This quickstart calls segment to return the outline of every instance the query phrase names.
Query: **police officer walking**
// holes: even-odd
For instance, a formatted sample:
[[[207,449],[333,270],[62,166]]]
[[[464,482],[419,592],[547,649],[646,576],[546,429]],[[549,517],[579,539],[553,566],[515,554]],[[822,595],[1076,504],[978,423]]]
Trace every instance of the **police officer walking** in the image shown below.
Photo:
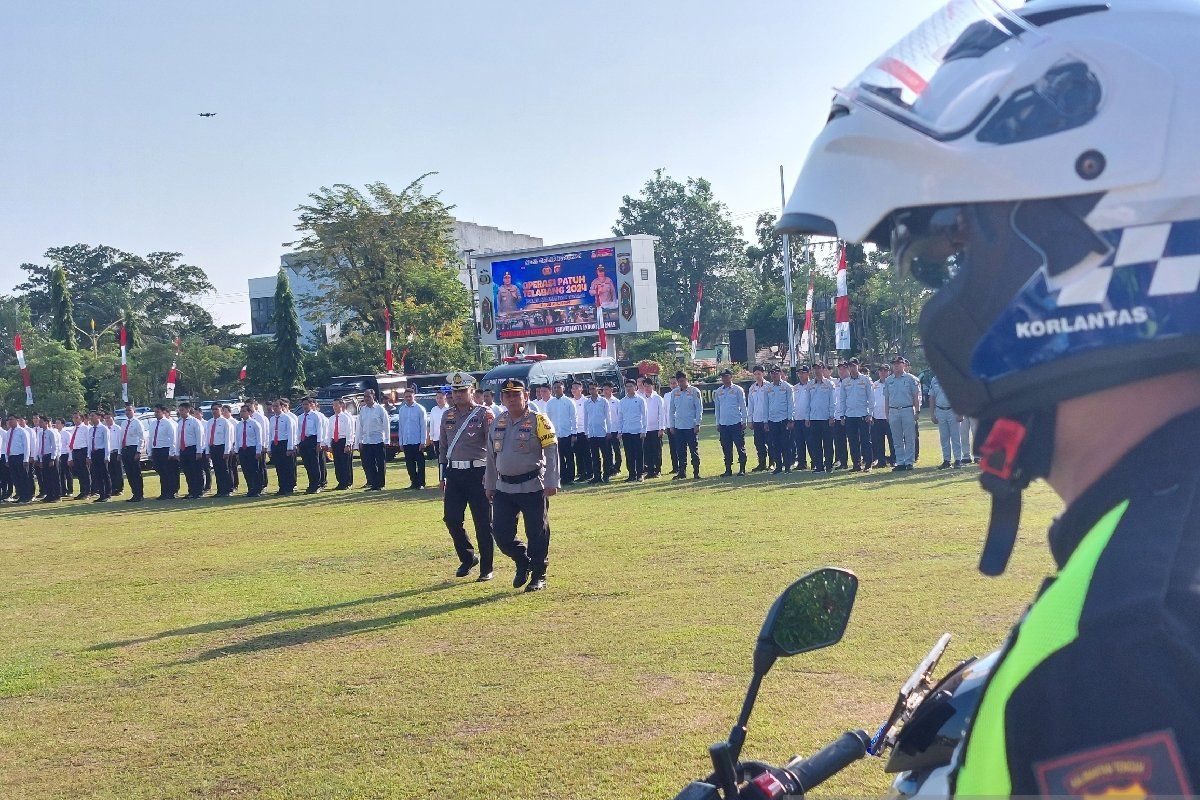
[[[444,512],[443,517],[460,563],[455,577],[466,577],[474,567],[479,566],[479,583],[493,579],[493,559],[492,510],[483,484],[487,465],[489,429],[495,420],[490,408],[475,404],[473,397],[475,379],[467,373],[454,372],[447,377],[451,391],[451,405],[441,414],[439,437],[439,461]],[[473,549],[464,527],[465,513],[470,507],[479,552]]]
[[[714,415],[718,429],[719,439],[723,454],[725,470],[720,477],[732,477],[733,450],[737,451],[739,467],[738,475],[746,475],[747,456],[745,446],[745,431],[749,416],[745,393],[742,387],[732,382],[732,370],[725,369],[720,373],[721,385],[714,391]]]
[[[892,471],[912,471],[915,460],[916,420],[920,410],[921,398],[921,388],[918,379],[906,371],[908,362],[904,356],[898,356],[892,360],[892,375],[886,379],[885,384],[889,418],[889,423],[896,455],[896,464]]]
[[[545,589],[550,535],[549,516],[549,499],[557,492],[559,484],[559,465],[556,434],[548,417],[527,409],[524,381],[509,378],[502,386],[501,395],[506,411],[492,424],[484,480],[487,495],[493,504],[493,534],[498,548],[516,563],[517,570],[513,582],[514,589],[529,583],[524,591],[533,592]],[[524,518],[527,545],[515,538],[518,514]]]

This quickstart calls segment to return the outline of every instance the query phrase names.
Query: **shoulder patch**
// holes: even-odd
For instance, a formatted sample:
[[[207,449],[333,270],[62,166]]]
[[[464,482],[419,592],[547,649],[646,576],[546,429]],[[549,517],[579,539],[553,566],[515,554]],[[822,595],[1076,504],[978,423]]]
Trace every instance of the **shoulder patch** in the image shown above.
[[[1188,796],[1193,792],[1172,730],[1164,730],[1036,764],[1035,769],[1042,794],[1071,797],[1126,796]]]
[[[549,447],[557,442],[557,437],[552,423],[548,417],[539,412],[535,412],[535,434],[543,448]]]

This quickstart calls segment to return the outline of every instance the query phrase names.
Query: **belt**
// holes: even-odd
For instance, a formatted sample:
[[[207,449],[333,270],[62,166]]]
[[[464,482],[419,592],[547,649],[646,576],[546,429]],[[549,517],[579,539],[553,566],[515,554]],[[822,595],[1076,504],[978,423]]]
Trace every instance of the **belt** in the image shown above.
[[[952,407],[943,407],[939,405],[935,406],[940,410],[952,410]]]
[[[520,484],[539,477],[541,473],[540,468],[523,474],[511,476],[505,475],[499,475],[499,480],[504,483],[511,484]]]
[[[469,469],[482,468],[486,466],[486,460],[481,459],[477,460],[453,460],[448,462],[448,469],[464,470]]]
[[[895,410],[911,409],[915,407],[912,405],[905,406],[898,406],[900,407],[893,406],[889,406],[890,409]]]

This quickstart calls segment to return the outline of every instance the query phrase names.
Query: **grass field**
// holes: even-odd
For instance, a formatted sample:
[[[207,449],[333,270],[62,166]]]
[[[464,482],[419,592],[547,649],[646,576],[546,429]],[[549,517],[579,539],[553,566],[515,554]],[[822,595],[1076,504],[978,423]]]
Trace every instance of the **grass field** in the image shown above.
[[[767,678],[752,723],[745,755],[777,761],[818,747],[848,727],[877,725],[913,666],[944,630],[956,633],[948,661],[993,649],[1050,568],[1043,533],[1058,504],[1043,486],[1030,493],[1018,551],[1006,577],[985,580],[975,569],[987,508],[973,469],[936,471],[935,432],[926,430],[919,470],[896,474],[764,477],[570,488],[553,501],[549,591],[528,595],[511,590],[512,563],[497,553],[497,579],[487,585],[458,580],[437,489],[406,493],[403,465],[393,464],[383,494],[335,493],[278,499],[7,508],[0,511],[0,792],[4,798],[113,797],[667,798],[707,770],[706,745],[728,733],[744,690],[754,638],[770,600],[792,579],[820,565],[854,569],[862,581],[849,632],[837,647],[780,662]],[[888,783],[877,761],[853,766],[820,794],[878,794]],[[711,425],[701,446],[706,474],[722,469]]]

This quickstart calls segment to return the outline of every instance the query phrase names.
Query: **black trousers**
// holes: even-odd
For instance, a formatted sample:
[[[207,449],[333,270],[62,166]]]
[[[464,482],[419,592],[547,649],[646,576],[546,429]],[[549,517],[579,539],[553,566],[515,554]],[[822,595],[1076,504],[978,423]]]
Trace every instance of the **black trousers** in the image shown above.
[[[768,453],[771,466],[775,469],[780,470],[791,465],[784,463],[791,433],[787,429],[787,421],[770,421],[767,423],[768,429]]]
[[[152,448],[151,453],[151,462],[159,477],[160,483],[160,499],[173,498],[177,492],[178,470],[178,462],[170,460],[169,448]]]
[[[514,494],[498,490],[493,494],[493,534],[497,547],[520,567],[527,566],[534,577],[544,576],[548,565],[548,551],[550,539],[549,502],[542,491]],[[527,545],[516,538],[518,514],[523,517]]]
[[[7,459],[7,457],[0,457],[0,500],[7,500],[13,493],[13,487],[11,475]]]
[[[327,486],[328,476],[328,469],[326,453],[318,450],[318,463],[320,475],[320,485],[323,489]]]
[[[360,444],[359,451],[367,487],[379,489],[384,488],[386,479],[385,466],[385,455],[383,442],[374,444]]]
[[[790,433],[791,435],[791,444],[789,460],[800,469],[805,469],[807,466],[807,429],[803,420],[793,420],[794,426]]]
[[[683,472],[686,467],[686,460],[683,469],[680,466],[680,448],[678,442],[678,432],[673,429],[668,429],[667,433],[668,447],[671,464],[671,473],[678,474]],[[686,452],[682,456],[686,459]]]
[[[74,477],[71,465],[71,456],[65,453],[59,456],[58,472],[60,483],[60,488],[59,493],[60,497],[71,495],[74,490]]]
[[[686,471],[687,455],[690,450],[693,473],[698,475],[700,464],[696,429],[690,428],[684,429],[680,428],[675,430],[675,439],[679,462],[678,475],[684,475]]]
[[[753,438],[753,443],[758,461],[757,467],[765,468],[768,456],[768,422],[752,422]]]
[[[872,455],[877,466],[884,466],[895,463],[895,452],[888,420],[875,418],[871,426],[871,433]],[[885,440],[887,449],[887,455],[885,455]]]
[[[201,497],[204,492],[203,484],[204,478],[203,465],[197,458],[197,446],[188,446],[179,453],[180,466],[186,480],[188,497]]]
[[[623,446],[628,475],[632,478],[637,478],[642,476],[644,472],[644,440],[641,434],[621,434],[621,441]]]
[[[647,432],[643,447],[643,453],[645,472],[652,476],[660,474],[662,469],[662,442],[663,434],[662,430],[651,430]]]
[[[484,467],[465,469],[445,469],[446,486],[443,498],[444,515],[443,520],[452,539],[456,554],[462,564],[470,564],[478,552],[480,575],[485,575],[493,570],[494,545],[492,531],[492,507],[487,498],[483,483]],[[466,510],[469,506],[479,551],[474,549],[464,527]]]
[[[298,450],[300,458],[304,466],[307,478],[307,491],[311,493],[321,486],[321,469],[318,462],[321,455],[316,435],[311,435],[306,437],[300,442]]]
[[[353,452],[346,453],[346,438],[336,440],[332,444],[334,463],[334,470],[337,487],[351,487],[354,481],[353,466]]]
[[[571,484],[575,479],[575,435],[558,437],[558,448],[560,463],[560,481],[562,485]]]
[[[403,448],[406,469],[410,480],[410,486],[422,489],[425,485],[425,467],[423,451],[423,444],[405,444]]]
[[[214,483],[218,494],[229,494],[232,490],[232,481],[229,469],[229,464],[226,454],[226,444],[210,445],[210,455],[212,466]]]
[[[240,460],[235,452],[231,453],[234,457],[226,462],[228,471],[230,476],[230,488],[231,492],[240,488],[239,468]]]
[[[718,425],[719,439],[724,458],[724,463],[727,471],[731,469],[733,462],[733,453],[736,448],[739,466],[744,469],[747,459],[745,444],[745,431],[739,423],[732,425]]]
[[[90,472],[87,462],[88,454],[87,448],[77,448],[72,451],[72,471],[79,485],[77,496],[82,497],[90,496],[92,492]]]
[[[92,450],[91,455],[91,482],[93,490],[97,492],[102,500],[110,497],[112,492],[111,480],[107,462],[104,460],[105,450]]]
[[[125,446],[122,451],[121,456],[131,493],[132,499],[143,499],[144,484],[141,469],[140,454],[137,446]]]
[[[58,501],[61,496],[60,490],[61,486],[58,474],[58,457],[51,455],[42,456],[41,472],[42,476],[42,487],[43,493],[48,501]]]
[[[14,495],[18,501],[27,502],[33,498],[33,482],[29,467],[25,460],[25,456],[20,454],[13,454],[8,456],[9,473]]]
[[[589,471],[592,476],[591,480],[596,481],[607,479],[612,468],[611,457],[611,451],[609,445],[609,438],[605,437],[588,437],[590,460],[590,466]]]
[[[256,447],[239,448],[238,458],[246,479],[248,496],[258,496],[264,487],[261,478],[261,473],[258,467],[259,461]]]
[[[610,433],[608,440],[608,444],[611,452],[610,459],[613,473],[619,472],[622,468],[622,440],[620,434],[614,433]]]
[[[213,466],[210,454],[204,453],[199,462],[199,468],[202,481],[202,493],[206,493],[212,488],[214,483],[213,474]]]
[[[123,493],[125,483],[122,456],[119,450],[115,452],[110,452],[108,466],[111,494],[116,495]]]
[[[585,433],[575,434],[574,448],[576,461],[576,469],[575,473],[578,480],[588,480],[593,477],[592,470],[592,456],[588,438]]]
[[[847,450],[848,438],[845,424],[840,420],[835,420],[832,428],[834,441],[835,465],[843,467],[847,465],[847,460],[848,454]]]
[[[870,427],[867,423],[868,417],[846,417],[845,422],[845,428],[848,439],[850,458],[854,467],[869,466],[872,462],[872,448],[870,432]]]
[[[286,494],[293,492],[296,484],[296,454],[288,452],[288,443],[281,442],[272,445],[272,461],[275,466],[278,486],[278,492]]]
[[[834,448],[833,433],[829,421],[825,419],[811,421],[806,437],[813,469],[829,471],[833,469],[834,461]]]

